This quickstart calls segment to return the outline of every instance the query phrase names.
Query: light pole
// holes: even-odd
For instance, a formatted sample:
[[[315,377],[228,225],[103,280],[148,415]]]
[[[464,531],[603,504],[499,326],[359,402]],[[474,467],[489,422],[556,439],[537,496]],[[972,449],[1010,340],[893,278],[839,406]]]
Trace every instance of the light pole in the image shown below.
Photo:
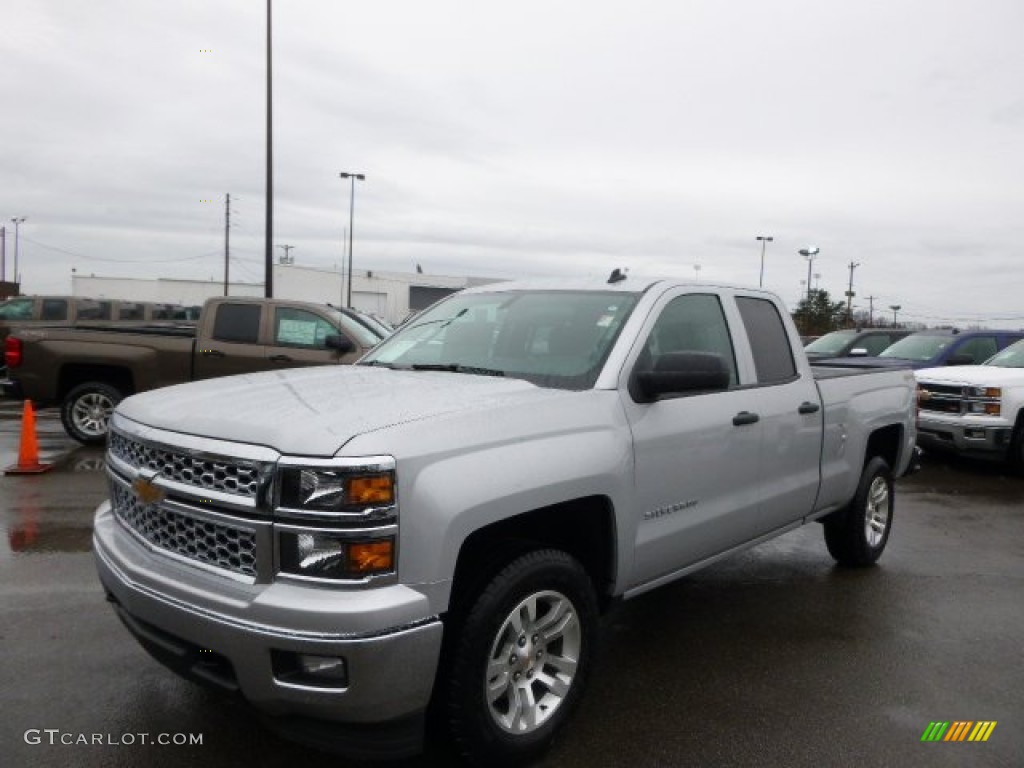
[[[352,307],[352,280],[353,274],[352,270],[353,250],[353,230],[354,208],[354,186],[355,180],[365,180],[365,174],[346,172],[342,172],[338,175],[343,179],[351,179],[350,198],[350,212],[348,248],[348,277],[346,306],[351,309]]]
[[[288,252],[296,246],[285,244],[278,244],[277,247],[284,249],[284,255],[280,257],[279,263],[283,265],[290,265],[294,263],[294,257],[290,257]]]
[[[901,305],[890,305],[889,307],[893,312],[893,326],[897,328],[897,312],[901,309]]]
[[[773,236],[758,236],[754,239],[761,242],[762,246],[760,270],[759,287],[763,287],[764,265],[766,242],[773,242]]]
[[[19,286],[18,290],[20,294],[20,283],[18,275],[19,241],[19,225],[27,219],[24,215],[20,217],[12,217],[11,220],[15,226],[14,268],[13,277],[13,282]]]
[[[701,265],[699,264],[695,264],[694,263],[693,268],[695,272],[695,280],[699,280],[699,274],[701,269]]]
[[[820,251],[819,247],[812,246],[810,247],[801,249],[797,252],[808,260],[807,287],[807,301],[810,302],[811,298],[811,287],[812,265],[816,256]]]

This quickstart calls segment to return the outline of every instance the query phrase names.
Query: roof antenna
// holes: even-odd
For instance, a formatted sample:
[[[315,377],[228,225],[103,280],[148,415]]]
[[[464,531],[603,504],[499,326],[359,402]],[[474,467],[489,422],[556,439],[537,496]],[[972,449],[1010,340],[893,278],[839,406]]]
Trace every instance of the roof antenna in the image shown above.
[[[627,276],[628,268],[621,269],[615,268],[611,273],[607,281],[608,284],[614,284],[625,280]]]

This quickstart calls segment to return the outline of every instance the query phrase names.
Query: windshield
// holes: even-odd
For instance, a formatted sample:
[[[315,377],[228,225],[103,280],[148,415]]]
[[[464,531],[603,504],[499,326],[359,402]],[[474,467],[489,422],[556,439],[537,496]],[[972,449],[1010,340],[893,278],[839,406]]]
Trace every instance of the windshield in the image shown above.
[[[911,335],[895,343],[880,353],[879,357],[896,358],[910,360],[918,362],[926,362],[932,359],[953,342],[954,337],[950,336],[924,335]]]
[[[857,332],[850,330],[845,331],[836,331],[823,336],[805,347],[806,354],[839,354],[847,343],[853,339]]]
[[[380,337],[363,324],[336,309],[329,307],[324,310],[332,319],[338,328],[343,330],[350,336],[356,339],[359,344],[364,348],[369,348],[374,346],[380,342]]]
[[[506,376],[525,379],[539,386],[566,389],[586,389],[592,387],[622,327],[637,302],[638,294],[601,291],[511,291],[465,295],[459,294],[432,306],[378,346],[360,362],[365,365],[383,365],[399,368],[441,368],[458,372]]]
[[[984,363],[986,365],[1011,368],[1024,368],[1024,340],[1015,343],[1009,346],[994,356]]]

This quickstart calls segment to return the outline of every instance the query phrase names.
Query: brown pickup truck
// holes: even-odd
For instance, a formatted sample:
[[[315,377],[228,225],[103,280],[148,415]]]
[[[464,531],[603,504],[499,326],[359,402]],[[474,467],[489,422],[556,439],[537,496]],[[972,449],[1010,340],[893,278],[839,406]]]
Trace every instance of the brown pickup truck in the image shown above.
[[[101,444],[106,438],[110,413],[121,399],[135,393],[192,380],[283,368],[353,362],[378,343],[382,337],[355,312],[306,302],[225,297],[206,301],[196,327],[140,326],[111,325],[17,329],[3,342],[8,377],[2,384],[4,396],[29,399],[41,406],[60,403],[63,425],[70,436],[85,444]]]

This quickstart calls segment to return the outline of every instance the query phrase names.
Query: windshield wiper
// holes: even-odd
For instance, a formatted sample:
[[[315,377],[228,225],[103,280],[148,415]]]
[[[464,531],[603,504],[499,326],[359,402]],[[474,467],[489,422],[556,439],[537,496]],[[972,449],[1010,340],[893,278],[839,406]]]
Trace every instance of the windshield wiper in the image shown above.
[[[375,366],[389,368],[393,369],[395,367],[393,363],[388,363],[377,360],[371,360],[364,362],[358,363],[358,365],[365,366]]]
[[[447,364],[413,364],[409,366],[412,370],[423,371],[440,371],[502,377],[506,376],[505,372],[501,370],[491,369],[482,367],[470,366],[453,363]]]

